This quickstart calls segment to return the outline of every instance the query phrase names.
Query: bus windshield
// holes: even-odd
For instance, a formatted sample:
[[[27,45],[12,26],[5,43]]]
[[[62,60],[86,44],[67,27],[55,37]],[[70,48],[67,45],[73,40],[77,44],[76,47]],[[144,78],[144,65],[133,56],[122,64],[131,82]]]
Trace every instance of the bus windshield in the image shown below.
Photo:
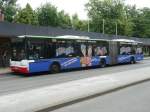
[[[18,61],[22,61],[20,60],[26,59],[25,50],[25,46],[23,42],[16,42],[12,44],[12,56],[11,60]]]

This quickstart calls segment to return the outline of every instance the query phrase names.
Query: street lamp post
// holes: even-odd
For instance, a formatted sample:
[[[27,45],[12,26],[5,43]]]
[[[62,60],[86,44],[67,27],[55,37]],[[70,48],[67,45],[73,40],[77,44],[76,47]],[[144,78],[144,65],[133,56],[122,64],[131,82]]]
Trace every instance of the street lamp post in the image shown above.
[[[116,38],[118,34],[118,25],[116,21],[115,25],[116,23]]]
[[[88,18],[88,32],[90,32],[90,22]]]
[[[105,20],[103,18],[103,34],[105,34]]]

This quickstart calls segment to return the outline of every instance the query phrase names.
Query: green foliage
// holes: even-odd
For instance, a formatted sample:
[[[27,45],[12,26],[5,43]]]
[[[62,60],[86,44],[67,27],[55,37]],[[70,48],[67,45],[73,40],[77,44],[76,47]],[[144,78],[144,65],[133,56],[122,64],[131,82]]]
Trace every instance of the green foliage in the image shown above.
[[[18,14],[16,15],[14,20],[16,21],[14,22],[27,24],[33,25],[37,25],[38,24],[38,20],[37,15],[33,10],[29,4],[28,3],[24,9],[19,10]]]
[[[86,31],[88,30],[88,21],[82,20],[79,19],[77,14],[74,14],[72,17],[72,25],[73,29],[77,30]]]
[[[7,21],[12,22],[17,11],[16,1],[18,0],[0,0],[0,8],[4,13],[6,22]]]
[[[133,25],[135,25],[134,28],[134,36],[139,37],[150,37],[150,9],[148,8],[144,8],[140,10],[139,11],[139,12],[136,18],[133,19],[135,24]]]
[[[88,4],[86,4],[86,9],[87,7],[89,17],[92,21],[91,25],[93,26],[92,30],[98,32],[102,32],[103,20],[104,18],[105,22],[105,33],[110,34],[115,34],[116,29],[115,28],[117,23],[118,29],[118,34],[123,35],[128,35],[132,28],[131,25],[130,21],[127,17],[126,15],[124,2],[121,0],[102,0],[104,1],[98,0],[90,0]]]
[[[66,15],[64,11],[60,11],[59,13],[58,11],[58,26],[62,27],[63,28],[71,28],[72,27],[71,22],[70,16],[67,14]]]
[[[63,11],[58,12],[56,7],[55,7],[49,3],[47,3],[45,4],[39,8],[37,9],[37,13],[38,17],[39,25],[46,26],[52,26],[56,27],[58,26],[64,28],[70,28],[72,27],[71,22],[70,16]]]
[[[116,25],[117,23],[118,34],[121,35],[131,36],[142,37],[150,37],[150,9],[148,8],[144,8],[140,10],[135,8],[137,7],[135,6],[129,6],[125,5],[123,0],[90,0],[88,4],[86,4],[86,8],[88,12],[88,15],[91,20],[90,29],[95,32],[102,32],[103,28],[103,18],[105,21],[105,33],[108,34],[115,34],[115,31]]]
[[[38,8],[37,12],[39,23],[39,25],[46,26],[58,26],[58,19],[57,12],[57,8],[53,6],[49,3],[45,4],[39,8]]]
[[[14,4],[18,1],[16,0],[0,0],[0,2],[2,2],[4,4],[9,4],[7,5]]]

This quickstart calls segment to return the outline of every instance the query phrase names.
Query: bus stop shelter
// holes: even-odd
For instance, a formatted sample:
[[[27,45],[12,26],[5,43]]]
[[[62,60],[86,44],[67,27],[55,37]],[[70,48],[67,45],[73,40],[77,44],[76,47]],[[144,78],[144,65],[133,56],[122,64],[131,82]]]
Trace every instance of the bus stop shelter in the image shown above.
[[[10,41],[11,43],[10,38],[2,37],[0,37],[0,67],[7,67],[9,64],[10,54],[11,56],[10,51],[10,46],[11,44],[10,45]]]

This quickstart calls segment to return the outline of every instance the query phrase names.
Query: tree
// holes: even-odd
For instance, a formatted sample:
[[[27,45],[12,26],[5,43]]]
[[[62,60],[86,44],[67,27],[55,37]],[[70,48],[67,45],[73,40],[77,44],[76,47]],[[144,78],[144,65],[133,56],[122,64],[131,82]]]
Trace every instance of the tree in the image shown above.
[[[93,30],[94,31],[98,32],[102,32],[103,20],[104,18],[105,22],[105,33],[110,34],[115,34],[115,31],[116,25],[117,23],[118,29],[118,34],[123,35],[127,35],[131,34],[129,33],[132,29],[132,26],[130,21],[127,17],[126,15],[124,2],[121,0],[102,0],[104,1],[98,0],[90,0],[88,4],[86,4],[86,8],[88,12],[88,15],[91,20],[91,26]]]
[[[69,15],[67,13],[66,15],[64,11],[60,11],[59,13],[58,11],[58,25],[63,28],[71,28],[72,24],[71,26],[71,19]]]
[[[134,30],[134,36],[139,37],[150,37],[150,8],[144,8],[140,10],[139,11],[138,15],[135,19],[134,17],[134,25],[135,23]]]
[[[18,0],[0,0],[0,10],[1,8],[4,13],[5,17],[6,22],[7,21],[12,22],[17,11],[16,1]]]
[[[14,21],[18,23],[21,23],[33,25],[37,25],[38,24],[38,20],[37,15],[33,10],[29,4],[27,4],[25,8],[20,10],[16,16],[15,17]]]
[[[72,25],[73,29],[77,30],[86,31],[88,30],[88,21],[84,20],[80,20],[77,14],[74,14],[72,17]]]
[[[46,26],[58,26],[58,17],[57,12],[58,14],[57,9],[57,8],[53,6],[49,3],[47,3],[45,4],[39,8],[37,10],[38,17],[39,23],[39,25]]]
[[[72,25],[73,29],[79,29],[79,19],[77,14],[74,14],[72,17]]]

